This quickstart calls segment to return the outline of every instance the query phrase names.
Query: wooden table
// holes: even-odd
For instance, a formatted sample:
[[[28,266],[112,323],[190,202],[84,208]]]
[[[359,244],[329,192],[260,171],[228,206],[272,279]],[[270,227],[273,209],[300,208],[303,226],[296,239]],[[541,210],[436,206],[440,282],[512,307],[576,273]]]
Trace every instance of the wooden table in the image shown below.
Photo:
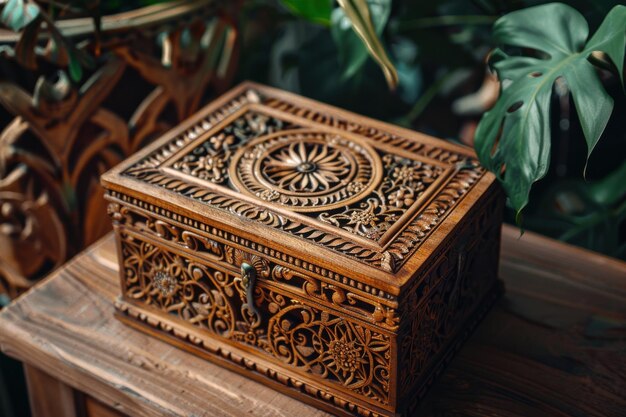
[[[426,416],[626,416],[626,264],[621,262],[528,233],[520,239],[517,229],[504,227],[501,272],[507,292],[428,394],[419,413]],[[113,302],[118,293],[116,256],[112,236],[108,235],[19,299],[0,313],[0,347],[7,354],[25,362],[34,417],[117,416],[267,416],[323,416],[327,414],[131,329],[113,318]]]

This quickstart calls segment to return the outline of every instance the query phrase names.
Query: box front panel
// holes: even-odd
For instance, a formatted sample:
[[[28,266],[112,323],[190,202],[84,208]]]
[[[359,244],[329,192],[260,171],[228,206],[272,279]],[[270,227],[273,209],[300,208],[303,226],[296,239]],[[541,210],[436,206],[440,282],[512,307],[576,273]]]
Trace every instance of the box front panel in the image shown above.
[[[395,354],[393,331],[354,317],[360,308],[362,316],[371,318],[377,308],[371,300],[323,282],[258,254],[212,239],[188,229],[179,227],[130,207],[113,203],[110,210],[115,221],[121,264],[123,300],[145,312],[152,312],[174,324],[182,329],[191,326],[209,336],[217,338],[246,352],[246,360],[255,361],[255,356],[274,363],[279,374],[282,368],[299,377],[303,386],[310,382],[332,393],[326,400],[348,411],[363,415],[374,415],[377,408],[390,409],[394,407],[392,358]],[[386,322],[382,312],[380,322],[387,327],[396,326],[392,318]],[[253,291],[248,288],[250,273],[255,281]],[[149,323],[155,327],[164,327],[157,319]],[[343,306],[352,308],[351,314]],[[319,391],[312,394],[321,398]]]

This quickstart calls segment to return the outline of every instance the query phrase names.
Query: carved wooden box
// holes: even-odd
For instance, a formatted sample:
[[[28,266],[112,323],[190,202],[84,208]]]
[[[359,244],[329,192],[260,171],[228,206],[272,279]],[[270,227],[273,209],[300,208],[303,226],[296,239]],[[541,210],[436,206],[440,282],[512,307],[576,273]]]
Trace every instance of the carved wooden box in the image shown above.
[[[122,292],[117,313],[125,322],[335,414],[365,416],[410,414],[425,390],[492,303],[498,291],[497,268],[503,199],[493,177],[478,165],[471,150],[270,88],[245,82],[201,111],[196,116],[103,176],[118,245]]]

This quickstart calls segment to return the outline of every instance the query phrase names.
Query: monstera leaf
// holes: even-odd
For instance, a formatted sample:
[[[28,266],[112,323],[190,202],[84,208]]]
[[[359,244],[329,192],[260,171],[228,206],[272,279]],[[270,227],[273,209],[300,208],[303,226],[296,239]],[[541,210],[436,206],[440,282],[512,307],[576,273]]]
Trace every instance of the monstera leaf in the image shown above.
[[[565,4],[551,3],[514,12],[500,18],[494,25],[494,36],[497,44],[523,51],[521,55],[511,55],[500,49],[494,50],[490,63],[502,84],[501,95],[493,108],[482,117],[476,132],[476,150],[483,166],[497,174],[519,216],[526,203],[532,184],[546,174],[549,165],[551,136],[550,127],[550,100],[554,83],[560,78],[565,82],[572,96],[587,144],[589,156],[606,126],[613,110],[613,100],[606,92],[590,59],[594,52],[599,52],[611,60],[619,77],[623,78],[623,68],[626,45],[626,6],[616,6],[611,10],[593,36],[588,39],[589,31],[588,24],[579,12]]]

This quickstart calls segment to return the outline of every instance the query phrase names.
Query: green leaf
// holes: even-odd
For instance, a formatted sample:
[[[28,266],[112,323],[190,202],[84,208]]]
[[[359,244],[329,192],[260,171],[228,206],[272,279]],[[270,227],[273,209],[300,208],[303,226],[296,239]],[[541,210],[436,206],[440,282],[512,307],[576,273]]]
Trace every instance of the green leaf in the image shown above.
[[[96,65],[93,57],[88,54],[85,50],[77,48],[72,42],[72,41],[64,36],[55,25],[53,20],[46,13],[41,13],[41,18],[47,25],[47,30],[49,31],[55,45],[55,47],[59,49],[58,53],[62,51],[67,54],[68,64],[68,69],[71,79],[76,82],[81,81],[83,73],[83,68],[92,68]]]
[[[589,199],[590,199],[599,205],[608,207],[612,205],[617,205],[620,201],[624,201],[626,197],[626,160],[620,166],[604,178],[592,184],[586,184],[585,190]]]
[[[554,83],[560,79],[564,81],[572,95],[587,144],[589,156],[607,125],[613,109],[613,100],[604,89],[595,68],[588,59],[593,52],[600,51],[609,56],[621,75],[626,45],[626,6],[616,6],[609,13],[593,37],[588,41],[588,26],[581,14],[569,6],[557,2],[518,11],[506,15],[495,22],[493,36],[499,45],[519,48],[527,53],[523,55],[510,55],[498,48],[493,52],[490,63],[503,85],[501,95],[493,108],[483,115],[476,132],[475,147],[482,164],[498,175],[518,216],[527,203],[531,185],[545,175],[549,167],[551,134],[550,129],[550,101]]]
[[[331,16],[331,31],[336,44],[339,50],[339,57],[343,70],[343,77],[348,78],[352,77],[361,69],[369,54],[380,65],[390,88],[394,89],[398,82],[398,75],[396,69],[389,59],[386,52],[381,43],[379,37],[386,25],[391,11],[391,0],[338,0],[340,7],[335,9]]]
[[[8,294],[3,293],[1,294],[0,295],[0,308],[8,306],[11,301],[8,296]]]
[[[16,32],[19,32],[27,26],[38,17],[40,10],[39,6],[33,2],[22,0],[8,0],[2,7],[2,11],[0,14],[0,24]]]
[[[624,81],[623,75],[624,73],[624,59],[626,51],[625,45],[626,7],[622,6],[615,6],[608,14],[598,29],[588,42],[585,48],[585,52],[603,51],[609,56],[616,67],[618,75],[623,85]]]
[[[295,15],[302,17],[312,22],[326,26],[330,26],[331,21],[330,19],[333,7],[332,6],[332,0],[281,0],[284,5]]]
[[[82,78],[83,72],[81,64],[77,56],[73,52],[69,52],[69,59],[68,68],[71,79],[76,82],[80,81]]]

